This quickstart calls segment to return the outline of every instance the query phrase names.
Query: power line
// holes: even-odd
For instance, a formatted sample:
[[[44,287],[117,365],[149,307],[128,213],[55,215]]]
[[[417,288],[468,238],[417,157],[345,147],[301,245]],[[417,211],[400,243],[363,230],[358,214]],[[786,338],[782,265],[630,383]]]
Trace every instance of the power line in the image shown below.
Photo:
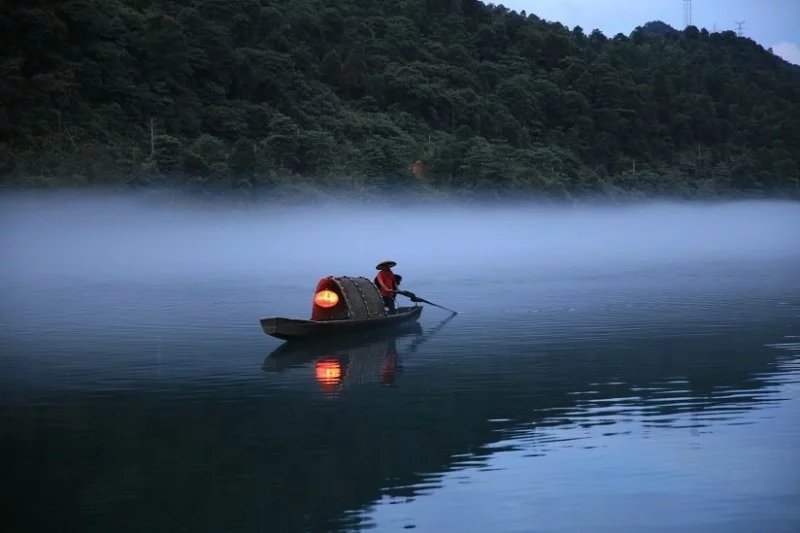
[[[743,29],[742,31],[743,26],[746,21],[742,20],[743,21],[734,21],[737,26],[737,36],[742,37],[743,35]]]
[[[683,0],[683,14],[684,28],[688,27],[688,26],[692,25],[692,11],[691,0]]]

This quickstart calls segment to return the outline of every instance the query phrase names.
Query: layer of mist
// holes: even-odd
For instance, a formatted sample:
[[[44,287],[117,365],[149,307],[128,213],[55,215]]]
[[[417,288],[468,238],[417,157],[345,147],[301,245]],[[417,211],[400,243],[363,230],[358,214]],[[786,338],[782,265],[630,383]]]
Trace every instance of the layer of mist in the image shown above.
[[[266,203],[245,208],[222,204],[193,205],[190,200],[171,205],[146,195],[6,194],[0,198],[0,244],[7,254],[0,271],[4,282],[53,278],[108,280],[148,277],[187,279],[254,274],[306,285],[325,275],[374,275],[374,264],[387,257],[398,261],[398,270],[411,278],[468,279],[510,275],[547,278],[572,272],[611,272],[644,266],[727,260],[758,260],[800,255],[800,204],[792,202],[750,201],[709,204],[656,202],[622,206],[484,205],[381,203],[350,202],[310,206],[284,206]]]

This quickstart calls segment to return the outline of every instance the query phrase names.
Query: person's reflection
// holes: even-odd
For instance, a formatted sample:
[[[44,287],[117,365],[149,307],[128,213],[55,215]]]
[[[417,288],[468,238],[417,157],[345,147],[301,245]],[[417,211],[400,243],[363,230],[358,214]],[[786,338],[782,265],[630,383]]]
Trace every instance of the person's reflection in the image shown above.
[[[385,355],[380,366],[380,383],[385,386],[390,386],[394,384],[396,374],[399,368],[399,355],[396,346],[396,339],[393,338],[387,342]]]

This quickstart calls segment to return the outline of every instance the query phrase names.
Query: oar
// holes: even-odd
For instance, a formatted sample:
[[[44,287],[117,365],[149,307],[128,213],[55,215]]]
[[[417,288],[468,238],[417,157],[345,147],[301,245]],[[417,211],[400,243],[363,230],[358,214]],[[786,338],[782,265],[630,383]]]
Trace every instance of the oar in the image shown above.
[[[394,291],[411,299],[412,302],[419,302],[426,303],[433,306],[441,308],[450,312],[456,316],[457,312],[453,310],[434,303],[424,299],[418,297],[413,293],[409,291],[401,290]]]

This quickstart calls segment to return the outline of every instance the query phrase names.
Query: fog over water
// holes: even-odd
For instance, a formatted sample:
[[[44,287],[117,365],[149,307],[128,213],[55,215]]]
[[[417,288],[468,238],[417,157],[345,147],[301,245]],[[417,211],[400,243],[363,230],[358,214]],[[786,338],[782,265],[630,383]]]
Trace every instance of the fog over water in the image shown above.
[[[291,206],[270,205],[232,207],[224,204],[193,207],[190,201],[171,206],[147,196],[89,196],[48,194],[39,196],[4,195],[0,200],[0,243],[7,255],[0,272],[7,280],[21,280],[33,277],[110,279],[206,277],[253,274],[306,284],[322,275],[371,275],[376,260],[393,257],[411,281],[485,278],[508,275],[541,278],[577,273],[617,272],[632,267],[717,261],[790,257],[800,255],[800,204],[792,202],[750,201],[711,204],[699,203],[653,203],[603,207],[538,205],[492,206],[443,204],[416,206],[399,201],[376,204],[352,202],[341,205]]]

